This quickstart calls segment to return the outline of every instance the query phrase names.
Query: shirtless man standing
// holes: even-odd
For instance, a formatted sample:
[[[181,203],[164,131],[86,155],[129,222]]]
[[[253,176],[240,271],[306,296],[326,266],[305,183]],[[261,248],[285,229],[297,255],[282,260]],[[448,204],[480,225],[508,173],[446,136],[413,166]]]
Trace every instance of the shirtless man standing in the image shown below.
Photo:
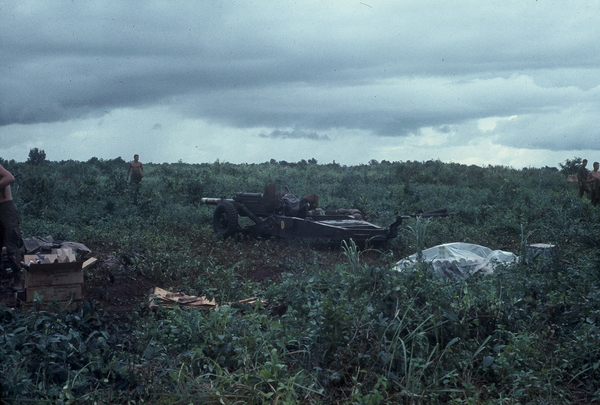
[[[0,164],[0,248],[6,245],[8,259],[15,278],[20,276],[21,248],[23,244],[21,234],[19,229],[20,219],[18,211],[13,201],[10,185],[15,181],[15,177]]]
[[[131,183],[140,183],[144,175],[144,171],[143,166],[141,162],[139,162],[139,154],[134,154],[134,160],[129,163],[129,167],[127,173],[126,179],[128,182],[131,174]]]
[[[590,191],[591,189],[590,195],[591,201],[594,205],[600,203],[600,162],[593,162],[593,170],[588,173],[588,177],[587,181],[590,185]]]

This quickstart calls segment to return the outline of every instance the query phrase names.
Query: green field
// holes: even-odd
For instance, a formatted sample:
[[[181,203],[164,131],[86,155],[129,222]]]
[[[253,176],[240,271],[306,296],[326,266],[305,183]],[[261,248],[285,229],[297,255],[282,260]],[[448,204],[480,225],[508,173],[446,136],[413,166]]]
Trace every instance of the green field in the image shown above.
[[[92,296],[77,310],[59,312],[0,308],[0,363],[2,398],[6,403],[126,404],[562,404],[600,403],[600,208],[577,196],[577,185],[566,181],[578,159],[550,168],[481,167],[436,161],[380,162],[348,167],[311,161],[240,164],[217,162],[209,164],[145,164],[145,177],[138,191],[125,183],[126,161],[92,159],[87,162],[0,162],[16,179],[12,192],[21,215],[21,230],[25,236],[45,236],[87,244],[101,262],[114,257],[122,263],[108,268],[95,267],[84,271],[86,283],[105,290]],[[235,192],[261,192],[269,181],[298,195],[319,194],[321,207],[358,208],[370,222],[387,227],[398,215],[446,207],[460,215],[429,220],[418,241],[415,232],[426,225],[411,218],[400,226],[400,236],[383,249],[359,250],[329,241],[232,238],[223,241],[212,232],[212,207],[200,205],[201,197],[232,197]],[[493,274],[461,280],[436,278],[425,264],[418,271],[399,273],[392,268],[397,261],[415,252],[420,243],[427,247],[450,242],[469,242],[521,255],[528,243],[550,243],[560,248],[557,260],[534,260],[500,268]],[[206,295],[222,305],[210,312],[176,307],[149,311],[146,297],[152,285],[192,295]],[[125,286],[145,289],[140,299],[110,294]],[[250,297],[260,298],[264,306],[227,304]],[[118,280],[113,284],[107,281],[109,273]]]

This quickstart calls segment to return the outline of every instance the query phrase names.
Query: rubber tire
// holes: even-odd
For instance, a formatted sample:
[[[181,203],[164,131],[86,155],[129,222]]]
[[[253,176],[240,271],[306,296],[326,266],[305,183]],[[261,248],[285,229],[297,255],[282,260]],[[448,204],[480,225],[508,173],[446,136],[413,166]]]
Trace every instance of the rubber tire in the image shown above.
[[[215,232],[225,238],[232,236],[236,233],[238,226],[238,211],[232,202],[228,201],[221,201],[214,210],[213,217],[213,228]]]

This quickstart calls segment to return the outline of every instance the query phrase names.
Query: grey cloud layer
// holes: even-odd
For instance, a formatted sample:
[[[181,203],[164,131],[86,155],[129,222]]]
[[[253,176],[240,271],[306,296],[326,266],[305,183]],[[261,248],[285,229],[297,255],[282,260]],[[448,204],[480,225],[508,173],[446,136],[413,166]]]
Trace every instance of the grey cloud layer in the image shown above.
[[[320,135],[315,132],[310,132],[299,130],[285,131],[279,130],[275,130],[268,133],[260,133],[259,136],[263,138],[270,138],[293,139],[308,139],[313,140],[326,141],[330,140],[329,136],[325,135]]]
[[[438,2],[291,2],[251,2],[233,3],[178,1],[116,1],[54,3],[31,1],[3,2],[0,12],[0,95],[0,126],[71,120],[84,117],[99,117],[116,108],[166,104],[185,115],[239,127],[263,127],[278,128],[262,136],[325,139],[332,128],[358,129],[389,137],[418,133],[423,127],[449,127],[481,118],[519,116],[515,120],[501,122],[492,132],[497,142],[526,148],[569,149],[581,138],[592,142],[600,125],[598,15],[592,2],[563,3],[523,1],[494,3],[466,2],[459,6]],[[452,142],[467,142],[470,134],[455,134]]]

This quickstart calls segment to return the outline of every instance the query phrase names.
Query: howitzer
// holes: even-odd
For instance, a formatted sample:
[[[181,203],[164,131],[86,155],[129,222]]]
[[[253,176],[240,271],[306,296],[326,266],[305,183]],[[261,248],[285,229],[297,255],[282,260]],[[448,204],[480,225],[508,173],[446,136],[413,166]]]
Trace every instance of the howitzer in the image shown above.
[[[231,199],[223,198],[201,198],[201,204],[216,205],[213,215],[213,228],[216,233],[226,238],[238,233],[261,237],[268,237],[273,236],[299,238],[319,238],[341,240],[347,240],[352,239],[357,242],[384,242],[398,236],[398,227],[403,220],[416,216],[428,217],[433,216],[449,216],[445,209],[409,215],[398,216],[395,221],[387,227],[381,227],[349,215],[338,214],[328,215],[313,214],[308,204],[302,205],[301,199],[298,209],[291,212],[285,204],[285,197],[281,200],[283,204],[273,205],[273,196],[266,193],[253,193],[239,192]],[[246,226],[241,226],[239,222],[239,216],[251,218],[253,224]]]

